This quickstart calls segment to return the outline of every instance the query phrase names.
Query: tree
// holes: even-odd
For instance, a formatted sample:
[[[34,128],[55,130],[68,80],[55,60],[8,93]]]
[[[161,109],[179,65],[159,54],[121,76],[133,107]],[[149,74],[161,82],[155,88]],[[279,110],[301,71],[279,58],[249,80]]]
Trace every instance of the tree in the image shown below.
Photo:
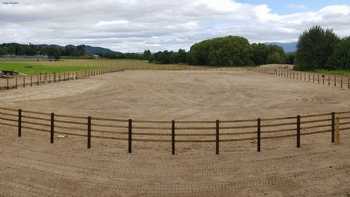
[[[333,68],[350,69],[350,37],[348,37],[343,39],[335,46],[334,52],[330,59],[329,63],[331,66]]]
[[[300,37],[298,42],[297,47],[296,59],[298,68],[304,69],[327,68],[329,60],[333,53],[335,47],[339,41],[339,39],[335,33],[330,29],[325,30],[319,26],[316,26],[303,33]]]
[[[190,52],[191,59],[191,63],[195,65],[225,66],[242,66],[253,65],[254,63],[252,60],[252,49],[247,39],[242,37],[234,36],[229,36],[225,37],[217,38],[203,41],[192,46]]]
[[[143,56],[145,60],[147,60],[151,61],[152,55],[151,51],[149,50],[145,50]]]
[[[283,48],[280,47],[276,45],[268,45],[260,43],[256,44],[251,44],[253,53],[252,60],[254,61],[255,65],[274,64],[281,64],[286,63],[286,55],[283,49]]]
[[[293,52],[294,53],[289,53],[285,56],[287,56],[286,59],[287,57],[286,63],[289,64],[294,65],[295,63],[296,54]]]

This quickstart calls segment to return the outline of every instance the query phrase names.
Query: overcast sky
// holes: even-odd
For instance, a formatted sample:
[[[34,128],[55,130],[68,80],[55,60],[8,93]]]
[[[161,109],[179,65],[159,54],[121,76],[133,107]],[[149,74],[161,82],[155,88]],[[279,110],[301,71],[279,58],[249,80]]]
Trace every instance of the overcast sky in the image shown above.
[[[349,0],[264,0],[138,0],[83,0],[79,1],[65,0],[0,0],[0,42],[39,43],[59,44],[63,45],[72,44],[85,44],[110,48],[117,51],[129,52],[142,51],[146,49],[155,50],[174,50],[180,48],[188,49],[192,44],[201,40],[213,37],[227,35],[238,35],[246,37],[252,42],[285,42],[296,41],[302,31],[314,25],[319,25],[333,29],[341,36],[350,35],[350,4]],[[18,4],[9,4],[3,2],[18,2]]]

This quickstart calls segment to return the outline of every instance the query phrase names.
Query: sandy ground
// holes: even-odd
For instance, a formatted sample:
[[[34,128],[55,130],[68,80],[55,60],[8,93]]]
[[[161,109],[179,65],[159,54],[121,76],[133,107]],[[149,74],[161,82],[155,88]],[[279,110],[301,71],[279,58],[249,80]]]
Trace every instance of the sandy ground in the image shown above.
[[[346,132],[342,133],[342,145],[331,145],[328,134],[302,138],[302,149],[296,149],[294,139],[271,140],[263,141],[263,153],[255,152],[255,144],[248,142],[225,144],[222,148],[222,155],[216,156],[212,144],[189,144],[177,146],[177,156],[170,156],[169,144],[135,144],[133,155],[128,155],[125,142],[94,140],[92,150],[86,150],[85,139],[70,137],[56,140],[55,145],[50,145],[48,136],[25,131],[22,139],[17,138],[15,129],[1,127],[0,140],[0,196],[230,196],[339,196],[350,197],[350,135]],[[299,114],[303,114],[350,110],[349,91],[324,87],[314,84],[276,78],[269,75],[248,72],[238,69],[231,71],[129,71],[104,75],[91,79],[65,82],[36,87],[0,92],[1,106],[17,107],[39,111],[84,115],[156,120],[192,120],[239,119],[263,117],[293,116]]]

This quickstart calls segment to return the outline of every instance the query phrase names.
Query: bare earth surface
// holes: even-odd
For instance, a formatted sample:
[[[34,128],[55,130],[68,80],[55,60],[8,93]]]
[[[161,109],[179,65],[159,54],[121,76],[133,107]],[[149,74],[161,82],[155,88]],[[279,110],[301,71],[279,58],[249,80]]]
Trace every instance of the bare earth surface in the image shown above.
[[[346,132],[342,133],[342,144],[337,146],[330,143],[329,134],[303,137],[301,149],[295,149],[295,140],[289,139],[263,141],[263,152],[258,154],[255,150],[256,145],[250,142],[233,143],[222,146],[222,155],[216,156],[214,151],[215,144],[189,144],[177,146],[177,156],[171,156],[169,144],[151,144],[136,143],[133,155],[127,155],[127,143],[105,140],[94,140],[92,150],[86,150],[85,139],[71,137],[56,139],[55,145],[50,145],[48,136],[23,130],[23,138],[17,139],[15,129],[0,126],[0,196],[201,196],[269,196],[273,197],[290,196],[350,196],[350,135]],[[239,69],[228,71],[131,71],[109,74],[90,79],[64,82],[36,87],[0,92],[0,105],[37,111],[119,118],[129,118],[147,120],[230,120],[263,117],[295,116],[299,114],[319,113],[337,111],[350,111],[349,91],[296,81],[275,78],[269,75],[254,73]]]

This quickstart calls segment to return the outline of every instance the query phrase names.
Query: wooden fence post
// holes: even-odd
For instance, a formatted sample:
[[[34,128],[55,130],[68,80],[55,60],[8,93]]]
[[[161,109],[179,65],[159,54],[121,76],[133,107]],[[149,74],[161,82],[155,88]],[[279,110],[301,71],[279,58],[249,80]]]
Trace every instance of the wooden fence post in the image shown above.
[[[334,79],[334,85],[336,88],[337,84],[337,78],[335,74]]]
[[[89,115],[88,120],[88,128],[87,143],[87,148],[90,149],[91,147],[91,118]]]
[[[173,119],[172,124],[172,128],[171,126],[172,130],[172,155],[175,155],[175,122]]]
[[[336,145],[339,145],[340,143],[340,118],[338,117],[336,117]]]
[[[33,78],[31,74],[30,79],[30,86],[33,86]]]
[[[26,76],[24,76],[23,81],[23,85],[22,83],[24,89],[26,86]]]
[[[54,116],[55,117],[54,113],[51,113],[51,122],[50,127],[51,125],[50,134],[50,143],[53,144],[54,142],[54,118],[55,120]]]
[[[343,89],[343,77],[341,77],[341,89]]]
[[[260,152],[261,152],[261,121],[260,117],[257,121],[257,151]]]
[[[336,113],[332,112],[331,117],[332,124],[331,139],[332,143],[335,143],[335,114]]]
[[[301,117],[299,114],[297,117],[297,148],[300,148],[301,146]]]
[[[220,153],[220,121],[218,120],[216,120],[216,154],[219,155]]]
[[[20,108],[18,111],[18,137],[22,137],[22,111]]]
[[[132,153],[132,119],[129,119],[128,122],[128,152],[131,153]]]
[[[348,89],[350,89],[350,78],[348,78]]]
[[[324,84],[325,86],[325,75],[322,75],[323,86]]]
[[[9,78],[6,78],[6,89],[9,89]]]
[[[18,79],[16,75],[15,80],[15,87],[17,90],[18,86]]]

